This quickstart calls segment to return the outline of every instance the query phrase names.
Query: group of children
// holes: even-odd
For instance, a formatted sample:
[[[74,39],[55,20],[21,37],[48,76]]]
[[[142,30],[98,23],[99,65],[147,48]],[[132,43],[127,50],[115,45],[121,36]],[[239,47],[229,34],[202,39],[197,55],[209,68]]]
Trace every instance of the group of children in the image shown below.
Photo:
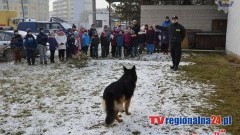
[[[54,37],[54,33],[50,33],[49,42],[51,54],[50,60],[54,62],[54,52],[58,47],[59,53],[59,57],[60,61],[64,61],[64,55],[65,49],[67,54],[66,59],[71,58],[78,55],[80,51],[86,55],[90,52],[90,57],[98,59],[99,57],[99,45],[101,45],[101,58],[105,58],[109,56],[111,51],[111,56],[117,58],[122,58],[122,56],[127,57],[132,56],[130,57],[135,57],[141,55],[146,46],[148,56],[152,54],[157,50],[162,51],[166,54],[168,53],[168,42],[164,40],[166,36],[166,32],[157,25],[156,27],[146,25],[140,29],[140,27],[134,26],[129,26],[123,31],[121,25],[117,27],[110,31],[109,27],[105,26],[102,33],[98,35],[95,24],[92,24],[90,30],[83,29],[83,28],[78,31],[74,28],[69,30],[66,34],[60,29],[55,33],[56,42],[54,43],[52,38]],[[162,44],[162,47],[160,48],[160,44]],[[164,46],[165,41],[165,48]],[[89,50],[90,47],[90,51]]]
[[[36,42],[35,49],[28,49],[31,50],[35,50],[37,45],[41,45],[46,46],[46,42],[50,43],[49,44],[50,56],[50,62],[55,63],[54,57],[55,55],[55,51],[58,50],[58,57],[61,62],[78,56],[80,52],[87,55],[90,51],[90,57],[98,59],[99,57],[98,51],[99,49],[99,45],[101,45],[101,57],[105,58],[109,56],[111,51],[111,56],[117,58],[122,58],[122,56],[127,57],[132,56],[130,57],[135,57],[141,55],[146,46],[148,56],[154,53],[154,51],[159,50],[163,51],[166,55],[168,52],[168,32],[164,30],[161,26],[154,26],[156,27],[146,25],[140,28],[134,20],[132,26],[128,26],[124,31],[121,26],[115,27],[111,32],[109,27],[105,26],[102,32],[99,37],[95,24],[91,24],[91,29],[89,30],[82,28],[79,31],[74,24],[71,30],[70,28],[67,32],[60,28],[55,32],[51,31],[48,36],[48,40],[43,43],[39,40],[43,38],[39,38],[35,41],[39,41],[40,43]],[[27,55],[27,58],[32,58],[34,62],[28,61],[28,63],[35,63],[34,56],[32,55]],[[43,62],[41,59],[41,63],[47,64],[45,57]],[[47,37],[43,33],[42,31],[42,37]],[[29,34],[32,31],[28,31]],[[159,47],[161,43],[161,48]],[[41,52],[44,54],[45,52]],[[31,44],[28,45],[31,46]]]

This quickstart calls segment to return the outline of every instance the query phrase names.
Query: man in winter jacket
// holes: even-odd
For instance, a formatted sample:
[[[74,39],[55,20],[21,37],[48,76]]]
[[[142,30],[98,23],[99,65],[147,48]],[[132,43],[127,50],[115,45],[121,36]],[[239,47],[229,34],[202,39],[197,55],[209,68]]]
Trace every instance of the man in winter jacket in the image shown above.
[[[14,50],[15,60],[16,65],[17,63],[18,61],[20,64],[21,60],[21,51],[23,47],[23,39],[19,33],[18,34],[18,30],[15,30],[14,33],[14,35],[11,41],[11,46]]]
[[[27,59],[28,65],[35,65],[35,51],[37,47],[37,43],[36,40],[32,34],[32,32],[29,28],[27,31],[27,34],[24,38],[24,45],[26,49]]]
[[[186,30],[185,29],[182,25],[178,23],[178,17],[176,16],[175,15],[172,19],[172,23],[169,28],[169,37],[171,48],[171,54],[173,65],[171,68],[172,69],[175,71],[178,70],[179,62],[180,64],[181,54],[181,43],[184,39],[186,34]]]
[[[168,27],[172,24],[168,16],[166,16],[164,21],[163,22],[161,26],[166,27]]]
[[[47,55],[46,57],[47,48],[48,36],[44,33],[44,29],[42,28],[40,28],[40,32],[37,37],[37,43],[39,48],[40,56],[40,63],[43,64],[47,64]]]

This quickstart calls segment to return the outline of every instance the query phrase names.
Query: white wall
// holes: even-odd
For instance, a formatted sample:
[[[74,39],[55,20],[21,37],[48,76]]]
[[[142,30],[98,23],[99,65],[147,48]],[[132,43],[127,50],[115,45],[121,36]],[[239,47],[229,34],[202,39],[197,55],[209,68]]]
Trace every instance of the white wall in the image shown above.
[[[239,56],[240,58],[240,0],[234,0],[234,2],[233,6],[229,8],[228,19],[227,35],[226,42],[226,50],[228,54],[234,54]]]
[[[96,20],[102,20],[102,27],[101,28],[97,28],[98,33],[101,33],[103,31],[104,25],[107,25],[108,27],[109,23],[109,14],[107,13],[97,13],[96,16]],[[88,28],[87,26],[88,30],[93,22],[92,14],[89,14],[89,26]]]

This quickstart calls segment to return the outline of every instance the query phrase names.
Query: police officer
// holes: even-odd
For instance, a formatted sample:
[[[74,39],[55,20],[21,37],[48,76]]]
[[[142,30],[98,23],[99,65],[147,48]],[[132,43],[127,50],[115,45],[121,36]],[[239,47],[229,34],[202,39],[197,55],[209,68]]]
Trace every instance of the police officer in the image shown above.
[[[171,49],[171,54],[173,65],[172,67],[171,65],[171,69],[174,69],[172,70],[176,71],[178,70],[179,62],[180,64],[181,54],[181,43],[185,37],[186,33],[186,31],[184,27],[180,24],[178,22],[178,17],[176,16],[175,15],[172,19],[172,23],[169,28],[169,37]]]

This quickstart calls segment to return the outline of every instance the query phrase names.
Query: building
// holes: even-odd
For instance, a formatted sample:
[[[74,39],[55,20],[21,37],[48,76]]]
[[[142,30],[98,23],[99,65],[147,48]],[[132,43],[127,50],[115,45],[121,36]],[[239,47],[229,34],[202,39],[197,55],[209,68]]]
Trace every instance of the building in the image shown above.
[[[212,31],[212,26],[213,20],[218,20],[227,19],[227,15],[222,11],[218,11],[217,7],[212,5],[199,5],[201,6],[193,5],[180,5],[182,6],[176,5],[143,5],[141,8],[141,25],[147,24],[152,25],[157,24],[155,25],[160,25],[164,20],[165,16],[167,16],[171,17],[175,15],[179,17],[179,21],[183,24],[186,29],[197,29],[205,31]]]
[[[89,21],[88,16],[92,11],[92,0],[57,0],[53,2],[53,15],[54,17],[58,17],[64,20],[69,22],[70,24],[74,24],[77,26],[84,26],[89,25]]]
[[[24,17],[24,18],[37,20],[40,21],[45,21],[49,20],[49,1],[47,0],[0,0],[0,10],[14,10],[18,11],[18,16],[19,18],[23,18],[22,7],[21,1],[23,3]]]
[[[229,7],[228,16],[227,36],[226,41],[226,50],[227,54],[234,55],[238,57],[240,60],[240,44],[239,40],[240,26],[239,28],[240,20],[239,14],[240,12],[240,4],[239,0],[231,0],[234,1],[234,2],[232,6],[233,7]]]
[[[98,33],[102,32],[104,28],[104,26],[109,26],[109,13],[107,9],[97,9],[96,14],[96,26]],[[89,23],[90,25],[88,26],[82,26],[88,28],[89,28],[91,24],[93,24],[93,17],[92,13],[90,13],[88,19],[89,17]]]

